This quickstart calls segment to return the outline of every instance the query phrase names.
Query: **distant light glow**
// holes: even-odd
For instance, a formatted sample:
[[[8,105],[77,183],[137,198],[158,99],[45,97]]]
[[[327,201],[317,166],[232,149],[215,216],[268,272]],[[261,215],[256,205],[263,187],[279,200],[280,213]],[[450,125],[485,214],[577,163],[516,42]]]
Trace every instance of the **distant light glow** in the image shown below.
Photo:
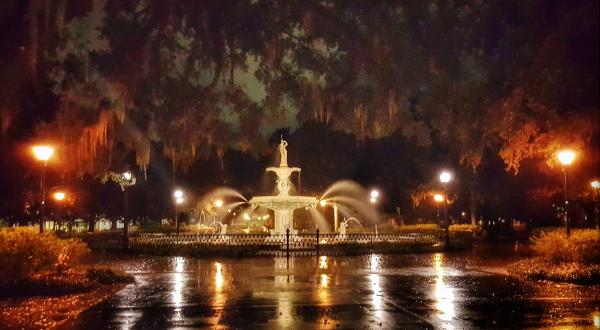
[[[600,182],[598,181],[593,181],[591,184],[592,187],[597,189],[600,188]]]
[[[215,203],[216,208],[217,207],[221,207],[223,205],[223,201],[219,200],[218,199]]]
[[[443,196],[438,194],[439,195],[434,195],[434,200],[438,202],[440,202],[444,200],[444,197]]]
[[[451,177],[450,173],[447,172],[443,172],[440,176],[440,181],[444,183],[446,183],[450,181]]]
[[[371,197],[373,198],[377,198],[379,196],[379,192],[375,190],[374,189],[371,193]]]
[[[179,204],[183,203],[183,198],[177,198],[176,201],[177,204]]]
[[[34,153],[39,160],[42,160],[47,161],[51,156],[53,152],[53,148],[49,147],[34,147]]]
[[[374,203],[378,200],[374,197],[373,197],[370,199],[371,203]]]
[[[250,216],[249,218],[248,214],[244,214],[244,219],[246,220],[250,220]]]
[[[180,190],[178,190],[174,192],[174,197],[177,198],[182,198],[183,194],[184,193]]]
[[[123,172],[123,177],[127,180],[131,180],[132,175],[131,172],[125,172],[124,174]]]
[[[564,165],[567,165],[571,164],[574,159],[575,155],[573,152],[569,151],[563,151],[558,154],[559,161]]]
[[[61,192],[58,192],[54,194],[55,199],[59,201],[63,200],[65,196],[65,194]]]
[[[326,201],[325,200],[321,200],[320,203],[321,206],[325,206],[326,205]]]

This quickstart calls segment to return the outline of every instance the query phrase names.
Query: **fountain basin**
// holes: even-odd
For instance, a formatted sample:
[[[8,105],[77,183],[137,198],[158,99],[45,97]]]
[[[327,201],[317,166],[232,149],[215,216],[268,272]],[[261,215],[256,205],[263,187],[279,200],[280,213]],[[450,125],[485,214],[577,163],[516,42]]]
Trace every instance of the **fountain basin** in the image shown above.
[[[253,209],[259,206],[273,210],[275,217],[275,223],[274,228],[270,231],[272,235],[282,235],[286,234],[286,230],[289,229],[291,234],[297,234],[297,230],[293,230],[293,210],[304,207],[316,207],[318,201],[316,197],[306,196],[256,196],[249,201]]]

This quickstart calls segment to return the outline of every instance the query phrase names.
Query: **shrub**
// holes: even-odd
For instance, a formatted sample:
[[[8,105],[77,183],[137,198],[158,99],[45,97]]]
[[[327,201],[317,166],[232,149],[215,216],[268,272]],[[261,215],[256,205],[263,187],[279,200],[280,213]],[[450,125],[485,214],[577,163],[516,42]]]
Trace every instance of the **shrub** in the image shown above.
[[[592,229],[587,229],[583,230],[572,230],[569,238],[564,230],[550,231],[548,232],[542,231],[539,237],[532,237],[533,248],[540,256],[544,260],[551,263],[576,262],[587,264],[596,263],[600,262],[600,231]]]
[[[477,225],[465,224],[452,224],[454,225],[450,225],[449,229],[453,231],[473,231],[473,232],[477,231],[479,227]]]
[[[16,228],[4,228],[0,229],[0,285],[17,280],[26,278],[39,271],[52,269],[62,272],[78,262],[83,255],[89,253],[85,243],[78,239],[65,240],[57,238],[53,232],[45,232],[41,235],[36,227],[20,227]]]
[[[541,228],[536,228],[532,229],[531,233],[531,237],[540,237],[541,233],[544,232],[550,232],[564,230],[564,227],[539,227]]]

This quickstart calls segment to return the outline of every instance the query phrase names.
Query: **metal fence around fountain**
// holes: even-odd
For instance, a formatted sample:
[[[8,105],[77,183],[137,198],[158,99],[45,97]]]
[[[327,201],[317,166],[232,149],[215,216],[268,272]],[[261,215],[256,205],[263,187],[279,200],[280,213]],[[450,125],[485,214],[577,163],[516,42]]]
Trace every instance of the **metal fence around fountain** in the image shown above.
[[[228,234],[224,235],[216,234],[201,234],[183,233],[178,236],[173,234],[140,234],[135,237],[130,238],[131,243],[144,243],[159,244],[196,243],[241,246],[258,246],[262,249],[267,250],[284,250],[286,247],[286,235],[252,234]],[[318,244],[323,246],[342,243],[353,244],[382,243],[382,242],[402,244],[435,244],[439,242],[437,235],[416,233],[412,234],[321,234],[309,234],[303,233],[289,236],[289,242],[290,250],[313,250],[317,248],[317,236],[318,238]]]

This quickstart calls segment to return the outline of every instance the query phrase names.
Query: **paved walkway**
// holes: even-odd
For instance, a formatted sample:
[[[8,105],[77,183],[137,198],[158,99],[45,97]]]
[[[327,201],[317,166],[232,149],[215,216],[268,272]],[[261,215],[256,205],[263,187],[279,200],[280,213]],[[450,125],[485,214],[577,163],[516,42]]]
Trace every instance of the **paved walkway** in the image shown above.
[[[90,309],[60,329],[458,329],[581,328],[600,329],[600,288],[521,281],[502,273],[503,265],[520,257],[506,248],[504,254],[494,255],[489,251],[476,251],[459,254],[431,254],[400,256],[308,257],[263,257],[240,260],[225,259],[211,260],[177,257],[139,258],[109,262],[121,265],[135,276],[138,283],[127,287],[110,300]]]

